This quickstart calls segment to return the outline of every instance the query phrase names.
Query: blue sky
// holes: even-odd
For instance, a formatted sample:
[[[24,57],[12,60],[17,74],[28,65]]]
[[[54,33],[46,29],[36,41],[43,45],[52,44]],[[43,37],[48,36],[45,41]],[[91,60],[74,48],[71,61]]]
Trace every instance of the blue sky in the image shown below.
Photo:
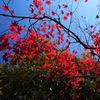
[[[90,24],[91,22],[91,24],[95,22],[97,20],[95,19],[97,14],[98,14],[99,10],[98,12],[97,6],[100,5],[100,1],[99,3],[100,0],[88,0],[88,2],[86,3],[81,3],[80,7],[79,5],[79,10],[80,14],[87,17],[87,22],[88,20]]]
[[[85,19],[85,20],[87,23],[92,24],[96,23],[96,22],[100,20],[95,18],[97,17],[96,16],[99,12],[97,8],[97,4],[98,6],[100,3],[99,1],[100,1],[100,0],[87,0],[89,1],[86,3],[82,2],[80,3],[78,9],[77,7],[77,12],[75,13],[78,18],[79,18],[81,24],[81,21],[82,23],[81,16],[87,17]],[[33,1],[31,0],[16,0],[12,1],[9,5],[10,5],[10,9],[14,9],[15,15],[29,16],[30,15],[29,8],[29,4]],[[11,21],[9,20],[12,20],[4,17],[2,17],[0,15],[0,33],[1,35],[3,31],[7,32],[6,31],[9,27]],[[3,11],[2,8],[2,0],[0,2],[0,13],[5,13],[5,14],[7,13]],[[26,19],[25,21],[23,21],[19,24],[28,24],[28,22]],[[75,31],[76,31],[74,26],[73,28],[72,26],[72,30]],[[63,0],[60,1],[63,2]],[[4,0],[7,1],[9,0]],[[74,5],[76,6],[75,3]],[[73,49],[73,44],[72,47]],[[81,52],[81,49],[80,50]]]

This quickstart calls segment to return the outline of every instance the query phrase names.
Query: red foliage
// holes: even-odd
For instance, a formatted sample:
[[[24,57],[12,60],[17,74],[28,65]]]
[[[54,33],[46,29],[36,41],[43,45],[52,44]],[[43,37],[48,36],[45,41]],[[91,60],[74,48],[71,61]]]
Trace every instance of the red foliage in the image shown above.
[[[94,73],[95,76],[98,75],[100,63],[99,61],[96,65],[96,60],[93,59],[91,54],[88,54],[88,58],[85,57],[77,59],[75,56],[75,55],[70,54],[68,50],[64,50],[61,54],[59,50],[57,50],[56,45],[51,42],[51,38],[45,38],[45,33],[43,36],[39,34],[37,34],[31,29],[29,29],[29,33],[30,33],[26,39],[24,38],[21,39],[17,37],[16,39],[16,34],[14,30],[13,32],[15,33],[9,35],[5,34],[6,35],[1,36],[2,41],[1,42],[1,48],[2,50],[6,48],[7,48],[11,49],[8,44],[8,39],[11,38],[17,42],[13,45],[13,49],[12,53],[9,53],[4,56],[4,57],[7,61],[7,58],[12,58],[14,59],[10,60],[10,63],[14,64],[23,62],[23,58],[24,56],[24,60],[28,65],[28,63],[32,63],[32,65],[35,65],[35,62],[33,62],[37,59],[39,59],[39,62],[38,67],[41,71],[41,67],[43,69],[48,69],[47,74],[48,77],[50,71],[53,69],[53,72],[56,73],[60,73],[60,76],[55,74],[56,79],[57,78],[65,76],[67,79],[69,76],[69,82],[65,84],[67,85],[65,86],[69,86],[69,84],[72,84],[75,88],[80,85],[79,84],[79,83],[82,79],[81,75],[86,75],[87,71],[89,74],[90,72]],[[63,42],[63,37],[61,34],[61,39]],[[74,49],[74,54],[76,54],[76,52]],[[16,26],[16,24],[14,23],[12,24]],[[14,58],[13,55],[13,54],[15,54]],[[54,26],[55,25],[51,26],[54,27]],[[52,61],[52,63],[49,62]],[[45,22],[44,25],[46,24]],[[5,44],[5,48],[4,46]],[[42,57],[43,56],[45,57]]]
[[[4,5],[3,4],[3,9],[4,11],[8,11],[8,6]]]
[[[7,34],[1,35],[0,38],[0,51],[8,49],[9,51],[11,50],[12,52],[5,52],[3,56],[6,62],[8,58],[9,59],[10,59],[9,63],[14,64],[12,65],[22,63],[23,61],[27,64],[29,64],[33,65],[39,69],[40,70],[46,69],[47,71],[46,75],[49,76],[52,71],[52,75],[54,75],[55,79],[59,78],[64,77],[69,79],[67,83],[66,82],[66,86],[67,88],[70,84],[74,86],[74,88],[77,88],[79,86],[79,82],[82,81],[82,76],[87,75],[87,73],[91,74],[92,73],[95,77],[99,75],[98,74],[100,70],[100,63],[99,59],[98,61],[92,58],[94,57],[93,52],[88,52],[88,53],[86,57],[78,58],[75,56],[77,53],[77,51],[73,50],[73,54],[71,54],[68,50],[70,43],[69,39],[71,36],[68,32],[68,38],[65,42],[69,45],[66,45],[66,49],[61,51],[57,49],[57,45],[62,44],[64,41],[64,35],[61,31],[62,27],[57,23],[53,23],[49,24],[45,22],[47,21],[42,20],[42,25],[39,27],[37,27],[37,31],[41,31],[42,35],[37,32],[37,33],[32,29],[30,28],[26,31],[29,33],[27,37],[25,38],[20,38],[20,33],[24,30],[25,26],[19,26],[17,22],[15,21],[11,23],[9,30],[10,32]],[[44,0],[34,0],[32,5],[31,4],[31,8],[30,12],[33,14],[33,18],[37,18],[43,16],[45,16],[44,5],[43,7]],[[94,40],[94,42],[91,47],[96,47],[96,49],[94,50],[97,55],[99,56],[100,52],[100,29],[99,32],[95,34],[91,32],[91,36]],[[67,20],[70,15],[71,17],[73,13],[71,12],[69,12],[65,13],[64,10],[60,10],[64,20]],[[51,1],[50,0],[46,0],[45,2],[47,6],[50,6],[51,5]],[[33,3],[35,7],[36,7],[38,14],[36,14],[35,15],[34,10],[32,7]],[[3,8],[4,12],[8,10],[8,6],[4,5]],[[53,17],[57,14],[56,13],[53,9],[51,12],[51,13]],[[58,37],[55,37],[55,33],[54,35],[55,29],[58,33]],[[54,43],[52,42],[52,38],[56,38],[56,43]],[[13,45],[12,46],[9,42],[9,38],[10,39],[13,41]],[[63,6],[66,10],[68,6],[65,4],[63,4]],[[90,26],[91,30],[95,27],[92,25]],[[14,13],[14,12],[12,9],[11,12],[12,16]],[[62,91],[60,91],[60,95],[62,95]],[[75,0],[76,3],[79,0]],[[86,3],[89,0],[85,0]],[[78,97],[79,95],[80,94],[76,95]],[[38,61],[38,62],[35,61],[39,60]]]

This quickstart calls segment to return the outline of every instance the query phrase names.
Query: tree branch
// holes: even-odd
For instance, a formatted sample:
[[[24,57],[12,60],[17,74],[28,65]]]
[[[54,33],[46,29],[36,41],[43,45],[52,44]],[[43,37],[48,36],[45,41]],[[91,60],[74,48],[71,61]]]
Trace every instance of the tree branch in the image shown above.
[[[80,38],[72,31],[66,27],[60,22],[56,20],[54,19],[56,18],[52,18],[47,16],[45,16],[37,18],[26,16],[20,16],[10,15],[4,14],[0,14],[0,16],[8,17],[15,18],[29,19],[41,20],[46,18],[47,19],[51,20],[58,24],[62,27],[73,35],[77,40],[76,42],[79,42],[84,48],[89,49],[97,49],[93,47],[90,47],[80,40]]]

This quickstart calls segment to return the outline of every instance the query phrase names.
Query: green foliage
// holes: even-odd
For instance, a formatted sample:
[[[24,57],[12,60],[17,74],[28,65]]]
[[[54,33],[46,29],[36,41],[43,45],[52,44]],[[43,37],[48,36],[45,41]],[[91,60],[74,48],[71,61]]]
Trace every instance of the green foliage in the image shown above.
[[[5,99],[10,100],[29,100],[31,99],[34,94],[35,96],[38,89],[38,85],[36,80],[38,77],[37,78],[37,74],[34,73],[33,75],[32,70],[31,72],[30,68],[23,66],[15,66],[3,65],[5,66],[0,66],[2,67],[1,70],[1,74],[0,78],[1,82],[1,86],[0,86],[2,89],[2,93],[3,93],[1,97],[1,98],[7,100]]]
[[[34,67],[29,68],[28,66],[23,64],[19,66],[18,65],[14,66],[9,65],[5,64],[7,65],[0,65],[0,96],[1,100],[67,100],[65,99],[70,100],[70,97],[73,97],[73,98],[71,99],[76,100],[78,99],[74,98],[76,96],[74,95],[79,96],[77,95],[78,93],[80,94],[80,98],[79,100],[100,100],[100,96],[97,88],[96,87],[96,81],[92,79],[88,78],[83,78],[82,82],[80,82],[80,86],[77,88],[76,89],[71,86],[71,85],[65,89],[66,85],[66,78],[62,77],[58,78],[60,79],[55,79],[53,75],[52,74],[47,77],[45,73],[45,70],[44,72],[40,72],[37,68],[34,70],[31,69]]]
[[[64,79],[55,80],[53,76],[47,78],[45,74],[44,73],[40,74],[39,74],[40,72],[38,70],[32,71],[30,67],[29,69],[28,66],[22,66],[22,64],[19,68],[19,66],[1,65],[3,66],[0,66],[1,75],[0,76],[0,85],[1,93],[3,94],[0,94],[1,99],[8,100],[34,100],[32,99],[37,100],[57,100],[55,99],[59,100],[63,100],[62,99],[62,98],[66,98],[64,97],[59,97],[59,91],[65,87],[64,84],[65,86],[64,81]],[[63,99],[64,100],[66,99]]]
[[[100,100],[100,94],[98,90],[99,90],[96,86],[96,80],[88,78],[83,78],[83,80],[80,85],[79,92],[80,90],[80,100]]]

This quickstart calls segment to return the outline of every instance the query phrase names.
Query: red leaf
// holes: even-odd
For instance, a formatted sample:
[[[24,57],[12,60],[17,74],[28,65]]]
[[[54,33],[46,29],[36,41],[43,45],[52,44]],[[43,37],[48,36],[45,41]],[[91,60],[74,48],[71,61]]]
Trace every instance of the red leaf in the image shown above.
[[[38,15],[34,14],[33,18],[37,18],[37,16]]]
[[[71,17],[72,16],[72,12],[70,12]]]
[[[40,12],[44,10],[43,6],[42,8],[41,6],[39,9]]]
[[[52,3],[48,0],[46,2],[46,3],[48,6]]]
[[[61,13],[64,14],[64,12],[65,11],[61,10]]]
[[[9,30],[13,32],[16,32],[18,26],[16,22],[12,22],[10,26]]]
[[[34,11],[34,9],[32,7],[30,11],[31,11],[32,14]]]
[[[76,3],[78,0],[75,0]]]
[[[67,12],[66,16],[68,17],[69,16],[69,12]]]
[[[51,26],[53,29],[55,25],[53,24],[51,24]]]
[[[69,7],[65,4],[63,4],[63,7],[65,8]]]
[[[69,6],[65,5],[64,4],[64,8],[67,8]]]
[[[46,31],[46,28],[42,27],[44,28],[41,28],[41,32],[42,30],[45,34]]]
[[[68,19],[67,16],[64,16],[64,20],[67,20]]]
[[[55,14],[54,10],[53,12],[52,10],[52,16],[56,15]]]
[[[89,27],[94,28],[94,26],[92,25]]]
[[[8,6],[4,5],[3,4],[3,9],[4,11],[8,11]]]
[[[44,27],[46,24],[46,22],[43,22]]]
[[[15,40],[17,38],[17,34],[10,34],[11,39]]]
[[[13,15],[14,14],[14,10],[11,10],[11,15]]]
[[[85,2],[88,2],[88,0],[85,0]]]

